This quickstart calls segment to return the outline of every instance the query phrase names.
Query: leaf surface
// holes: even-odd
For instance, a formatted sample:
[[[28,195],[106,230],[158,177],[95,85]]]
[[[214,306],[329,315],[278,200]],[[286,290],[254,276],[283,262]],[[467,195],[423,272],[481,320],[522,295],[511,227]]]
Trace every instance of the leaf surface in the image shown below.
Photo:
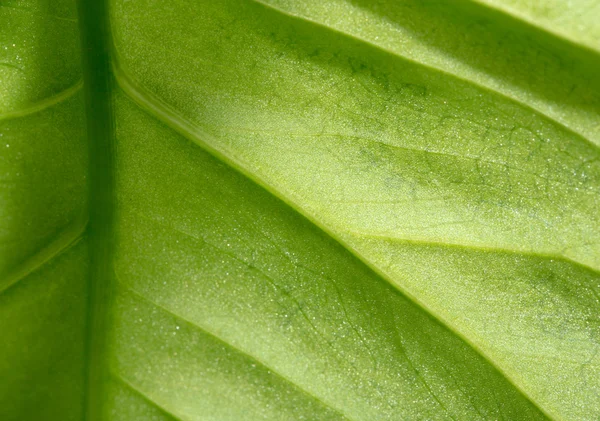
[[[79,68],[65,63],[53,79],[47,67],[28,66],[23,89],[13,74],[6,84],[4,129],[42,169],[23,169],[34,190],[17,178],[19,160],[7,155],[1,166],[23,199],[6,202],[6,247],[0,320],[11,339],[2,351],[9,388],[0,389],[0,409],[11,419],[36,419],[30,402],[48,398],[43,383],[68,382],[60,398],[50,400],[47,419],[80,419],[83,404],[90,420],[181,420],[596,419],[600,414],[600,302],[599,187],[600,183],[598,54],[593,48],[595,25],[576,13],[595,7],[582,2],[556,18],[561,5],[546,1],[547,14],[514,2],[361,1],[234,0],[204,1],[109,0],[107,37],[100,39],[110,52],[109,92],[88,79],[88,134],[92,141],[91,174],[91,231],[82,237],[87,218],[86,141]],[[68,369],[42,375],[17,352],[32,342],[49,345],[30,351],[40,371],[56,358],[48,350],[63,351]],[[43,53],[55,58],[73,41],[71,60],[80,60],[72,37],[66,29],[57,36],[56,51],[27,50],[32,62]],[[58,11],[27,7],[26,19],[43,19],[35,28],[42,32]],[[30,396],[19,397],[17,389],[40,377]],[[23,7],[6,7],[5,16]]]
[[[84,348],[88,261],[87,242],[84,234],[87,218],[87,150],[77,9],[71,0],[46,2],[20,1],[1,1],[0,6],[0,420],[80,420],[83,412]]]

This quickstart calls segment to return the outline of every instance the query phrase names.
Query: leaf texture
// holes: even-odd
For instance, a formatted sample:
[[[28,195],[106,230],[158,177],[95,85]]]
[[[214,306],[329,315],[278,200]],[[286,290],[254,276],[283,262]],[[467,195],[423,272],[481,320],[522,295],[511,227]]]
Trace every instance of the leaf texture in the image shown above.
[[[0,420],[80,420],[83,413],[84,354],[88,259],[85,231],[87,216],[87,149],[78,23],[76,5],[70,0],[0,2]]]
[[[0,415],[9,420],[40,419],[141,420],[526,420],[541,419],[592,420],[600,416],[600,150],[600,89],[597,20],[590,20],[597,3],[581,0],[569,6],[548,0],[531,5],[510,1],[225,0],[207,1],[107,0],[109,36],[100,40],[110,52],[109,108],[94,107],[105,88],[87,87],[88,134],[85,125],[80,57],[73,4],[21,1],[0,8],[4,20],[16,14],[31,26],[4,25],[5,39],[23,39],[22,50],[4,58],[0,131],[8,146],[2,153],[0,169],[5,174],[0,271],[0,331],[9,332],[1,356]],[[89,170],[86,137],[106,145],[112,168],[92,153]],[[30,47],[53,26],[59,28],[52,48]],[[110,212],[109,226],[97,228],[103,211]],[[103,183],[87,185],[88,172]],[[89,212],[93,229],[84,230]],[[16,68],[23,59],[24,76]]]

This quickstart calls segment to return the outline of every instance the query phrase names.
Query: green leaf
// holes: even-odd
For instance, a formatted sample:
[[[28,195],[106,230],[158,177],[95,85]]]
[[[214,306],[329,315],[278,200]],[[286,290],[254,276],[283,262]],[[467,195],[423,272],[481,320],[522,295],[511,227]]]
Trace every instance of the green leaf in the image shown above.
[[[389,0],[133,1],[80,2],[78,22],[73,0],[11,0],[0,4],[0,335],[0,420],[470,420],[597,419],[600,415],[600,105],[598,2],[546,0],[529,4],[514,0]]]

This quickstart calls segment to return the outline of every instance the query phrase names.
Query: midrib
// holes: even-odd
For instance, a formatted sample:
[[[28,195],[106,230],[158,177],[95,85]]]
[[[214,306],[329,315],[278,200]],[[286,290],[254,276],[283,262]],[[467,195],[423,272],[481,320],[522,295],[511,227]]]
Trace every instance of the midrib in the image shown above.
[[[110,82],[109,51],[110,40],[109,35],[107,5],[104,0],[79,0],[78,4],[82,44],[83,68],[85,88],[87,130],[89,146],[89,229],[90,270],[88,278],[88,294],[86,332],[86,368],[84,394],[84,421],[102,421],[104,417],[104,399],[108,376],[107,353],[108,309],[111,295],[111,260],[114,188],[113,169],[113,125]]]

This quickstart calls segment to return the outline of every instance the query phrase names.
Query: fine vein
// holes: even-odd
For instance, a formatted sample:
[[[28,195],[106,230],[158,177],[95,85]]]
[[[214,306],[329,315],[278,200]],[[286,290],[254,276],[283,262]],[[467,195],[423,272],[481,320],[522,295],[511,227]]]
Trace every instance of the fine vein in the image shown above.
[[[267,3],[262,0],[252,0],[267,8],[285,16],[310,23],[330,32],[336,33],[359,42],[366,44],[370,47],[409,62],[417,64],[445,75],[465,82],[471,85],[507,99],[512,102],[532,111],[537,114],[554,123],[591,146],[600,149],[600,145],[586,135],[562,121],[536,106],[528,103],[507,92],[500,91],[492,86],[478,82],[470,78],[440,67],[437,67],[414,58],[410,57],[376,44],[366,39],[341,30],[336,29],[304,16],[293,14]]]

